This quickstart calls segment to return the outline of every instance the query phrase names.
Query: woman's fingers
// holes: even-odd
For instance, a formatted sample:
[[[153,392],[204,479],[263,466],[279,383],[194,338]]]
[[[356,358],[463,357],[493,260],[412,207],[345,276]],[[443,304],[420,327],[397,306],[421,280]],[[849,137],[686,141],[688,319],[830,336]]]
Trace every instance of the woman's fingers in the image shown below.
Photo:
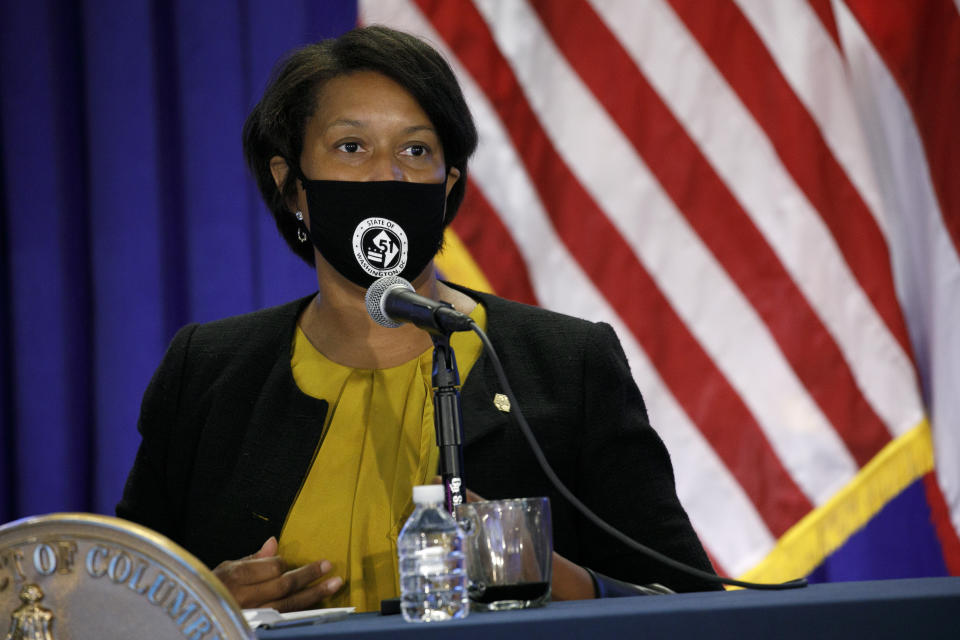
[[[261,583],[275,579],[283,574],[286,570],[286,564],[279,555],[270,557],[246,559],[231,561],[226,561],[214,568],[214,573],[232,592],[234,587]]]
[[[214,573],[220,579],[243,608],[271,606],[281,611],[301,609],[316,605],[322,599],[336,592],[344,584],[341,577],[332,577],[311,587],[311,583],[320,579],[332,569],[332,564],[325,560],[311,563],[297,569],[287,570],[285,563],[279,556],[257,557],[267,550],[267,544],[257,553],[240,560],[223,562],[214,569]]]
[[[255,558],[260,558],[269,557],[277,555],[278,549],[278,542],[275,536],[270,536],[256,553],[248,557]]]
[[[281,612],[301,610],[315,608],[322,600],[331,596],[339,590],[344,584],[343,579],[337,575],[317,584],[307,587],[280,599],[269,602],[263,606],[274,608]]]
[[[332,568],[330,563],[326,560],[311,563],[297,569],[290,570],[271,580],[256,585],[258,599],[262,602],[268,602],[281,601],[306,589],[310,584],[324,576]]]

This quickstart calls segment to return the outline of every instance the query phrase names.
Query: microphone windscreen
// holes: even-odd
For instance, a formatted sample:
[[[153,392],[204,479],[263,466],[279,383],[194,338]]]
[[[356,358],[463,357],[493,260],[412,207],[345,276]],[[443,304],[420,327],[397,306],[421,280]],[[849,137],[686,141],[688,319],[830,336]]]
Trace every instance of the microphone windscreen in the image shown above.
[[[368,313],[377,324],[390,328],[397,328],[401,324],[394,321],[387,315],[384,309],[384,304],[387,292],[394,288],[401,288],[415,291],[412,285],[406,280],[398,276],[384,276],[373,283],[368,289],[365,296],[366,306]]]

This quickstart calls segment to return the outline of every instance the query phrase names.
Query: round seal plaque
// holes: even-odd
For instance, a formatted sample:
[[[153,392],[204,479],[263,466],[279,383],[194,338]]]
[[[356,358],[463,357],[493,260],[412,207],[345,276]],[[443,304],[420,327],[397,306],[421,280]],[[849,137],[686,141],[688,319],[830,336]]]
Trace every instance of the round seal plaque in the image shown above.
[[[89,514],[67,513],[25,518],[0,527],[0,637],[12,640],[62,640],[95,638],[99,640],[139,638],[189,640],[252,640],[255,636],[248,627],[239,608],[224,586],[201,562],[177,544],[148,528],[117,518]]]

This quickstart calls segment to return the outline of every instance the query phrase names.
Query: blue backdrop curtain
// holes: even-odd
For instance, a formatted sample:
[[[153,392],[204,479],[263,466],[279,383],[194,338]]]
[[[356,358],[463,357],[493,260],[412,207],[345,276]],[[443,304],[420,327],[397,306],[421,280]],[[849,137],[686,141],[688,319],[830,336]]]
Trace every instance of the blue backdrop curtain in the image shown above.
[[[107,0],[84,2],[3,2],[0,17],[0,252],[0,523],[26,515],[72,510],[112,513],[139,442],[135,426],[142,394],[173,333],[185,323],[232,315],[292,299],[315,290],[315,274],[285,248],[243,165],[240,138],[242,122],[264,87],[273,64],[287,49],[347,30],[356,24],[356,3],[262,0],[178,1]]]

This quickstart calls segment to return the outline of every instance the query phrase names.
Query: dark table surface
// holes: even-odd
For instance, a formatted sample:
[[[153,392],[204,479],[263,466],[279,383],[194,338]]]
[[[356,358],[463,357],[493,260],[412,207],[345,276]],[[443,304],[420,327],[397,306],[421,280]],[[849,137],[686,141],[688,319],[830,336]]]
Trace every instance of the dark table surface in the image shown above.
[[[960,577],[821,584],[788,591],[738,591],[685,594],[552,603],[540,609],[491,613],[473,613],[463,620],[420,624],[406,623],[400,615],[356,614],[344,620],[305,627],[260,631],[257,635],[260,640],[340,637],[352,639],[406,637],[421,640],[436,638],[549,638],[553,640],[568,638],[595,640],[602,638],[804,638],[960,638]]]

